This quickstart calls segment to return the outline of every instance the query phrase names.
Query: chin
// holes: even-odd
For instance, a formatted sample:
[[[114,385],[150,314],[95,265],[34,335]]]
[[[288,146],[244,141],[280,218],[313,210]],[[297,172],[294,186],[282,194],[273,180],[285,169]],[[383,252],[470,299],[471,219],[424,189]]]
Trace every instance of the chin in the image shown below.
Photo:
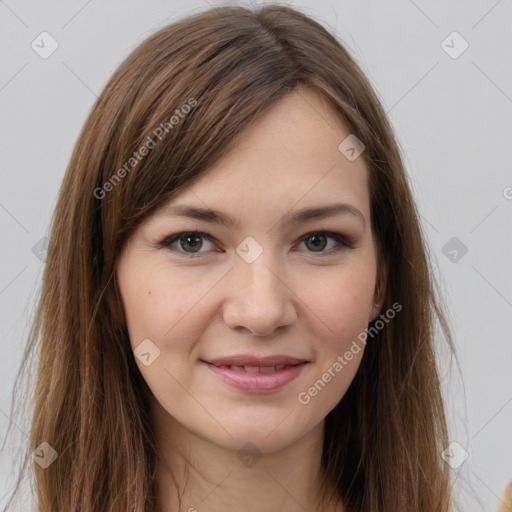
[[[265,454],[273,453],[281,450],[287,447],[302,437],[308,430],[307,426],[299,424],[295,418],[290,421],[292,414],[287,418],[287,414],[269,415],[264,419],[260,413],[258,418],[252,415],[240,416],[235,423],[226,422],[222,425],[229,433],[222,429],[217,434],[213,439],[211,430],[207,439],[224,448],[237,452],[246,449],[250,450],[251,446],[255,447],[255,451]]]

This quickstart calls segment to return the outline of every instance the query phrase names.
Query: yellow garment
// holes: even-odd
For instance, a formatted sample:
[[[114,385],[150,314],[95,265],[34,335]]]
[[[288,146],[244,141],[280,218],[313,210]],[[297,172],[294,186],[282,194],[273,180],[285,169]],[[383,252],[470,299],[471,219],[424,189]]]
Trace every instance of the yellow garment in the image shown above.
[[[499,504],[496,510],[496,512],[512,512],[512,480],[508,485],[505,490],[504,496],[502,500]]]

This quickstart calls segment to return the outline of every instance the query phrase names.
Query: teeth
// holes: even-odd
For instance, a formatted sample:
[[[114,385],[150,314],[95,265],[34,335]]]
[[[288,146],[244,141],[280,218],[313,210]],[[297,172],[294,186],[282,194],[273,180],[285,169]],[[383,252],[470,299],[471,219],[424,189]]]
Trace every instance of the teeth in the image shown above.
[[[242,366],[230,365],[232,366],[222,365],[218,368],[224,368],[233,370],[238,371],[244,371],[250,373],[269,373],[283,369],[288,365],[284,365],[279,365],[263,367],[251,366],[245,365],[247,366]]]

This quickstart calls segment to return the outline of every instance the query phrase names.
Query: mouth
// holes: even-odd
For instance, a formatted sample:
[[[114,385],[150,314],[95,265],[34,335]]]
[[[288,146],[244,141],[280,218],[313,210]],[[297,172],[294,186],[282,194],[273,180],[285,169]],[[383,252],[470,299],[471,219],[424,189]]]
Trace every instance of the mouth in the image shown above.
[[[279,390],[295,379],[309,363],[309,361],[283,356],[278,356],[263,358],[256,358],[245,356],[234,356],[234,357],[210,361],[201,360],[209,370],[225,383],[240,390],[251,392],[271,392]]]

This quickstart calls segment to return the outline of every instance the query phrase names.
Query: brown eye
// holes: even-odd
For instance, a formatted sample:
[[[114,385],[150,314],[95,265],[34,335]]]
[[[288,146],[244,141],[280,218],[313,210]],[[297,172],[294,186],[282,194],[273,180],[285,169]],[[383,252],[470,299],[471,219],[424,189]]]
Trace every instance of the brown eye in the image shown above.
[[[309,252],[324,254],[335,252],[344,248],[353,248],[353,243],[337,233],[323,232],[316,232],[314,233],[309,233],[303,236],[301,240],[306,246]],[[325,250],[328,245],[328,239],[334,240],[334,244],[329,248]]]
[[[204,239],[212,243],[212,239],[208,234],[197,232],[182,232],[167,237],[157,244],[160,247],[165,247],[182,255],[190,254],[188,255],[200,254],[208,251],[200,251],[204,244],[203,239]]]
[[[200,237],[196,235],[190,236],[191,235],[186,235],[178,239],[179,243],[181,249],[187,249],[187,247],[191,247],[192,248],[192,252],[196,252],[201,248],[202,244],[201,237]]]
[[[306,239],[306,245],[311,249],[314,251],[320,250],[320,251],[324,249],[327,243],[327,237],[324,235],[319,235],[315,234],[310,236]]]

